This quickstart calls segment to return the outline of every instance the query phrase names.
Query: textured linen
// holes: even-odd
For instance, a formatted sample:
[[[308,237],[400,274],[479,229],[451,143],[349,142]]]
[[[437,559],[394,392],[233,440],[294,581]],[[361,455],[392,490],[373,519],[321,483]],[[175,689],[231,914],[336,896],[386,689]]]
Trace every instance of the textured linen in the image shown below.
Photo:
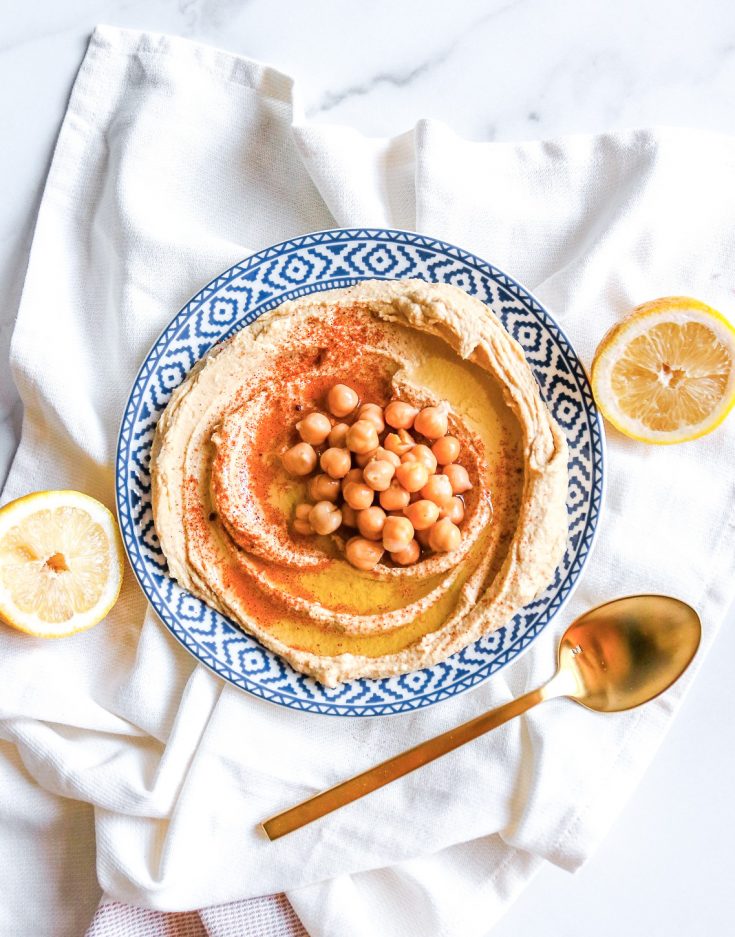
[[[615,595],[650,590],[676,594],[697,606],[705,625],[703,652],[710,646],[735,584],[735,418],[708,438],[679,447],[646,447],[609,431],[606,507],[596,548],[573,600],[520,660],[471,693],[418,713],[385,719],[350,720],[299,714],[252,698],[219,680],[187,654],[149,611],[129,571],[119,604],[99,628],[67,640],[47,643],[0,630],[0,735],[18,749],[17,796],[1,805],[4,877],[0,886],[0,931],[17,937],[72,934],[57,869],[40,854],[27,859],[28,830],[41,830],[50,855],[95,854],[99,884],[108,898],[157,910],[180,912],[285,891],[312,937],[485,934],[543,860],[574,870],[591,854],[641,777],[696,670],[645,709],[612,716],[596,716],[564,700],[548,705],[317,824],[270,845],[257,823],[275,811],[538,684],[553,672],[556,638],[574,614]],[[367,139],[348,128],[303,123],[287,76],[239,57],[169,37],[101,28],[93,36],[71,98],[42,201],[10,358],[25,410],[23,435],[2,500],[46,487],[75,487],[114,504],[113,464],[118,424],[129,386],[151,342],[179,307],[212,276],[256,249],[309,230],[342,225],[402,226],[458,243],[500,266],[531,288],[552,311],[587,364],[603,331],[640,301],[686,292],[714,302],[731,316],[735,247],[735,142],[728,137],[660,130],[517,144],[466,142],[441,123],[427,122],[392,140]],[[24,822],[23,789],[42,799],[50,821]],[[36,916],[27,911],[29,889],[50,881]],[[98,897],[92,884],[79,901]]]
[[[309,937],[283,894],[246,900],[190,912],[161,912],[117,902],[102,902],[84,937]]]

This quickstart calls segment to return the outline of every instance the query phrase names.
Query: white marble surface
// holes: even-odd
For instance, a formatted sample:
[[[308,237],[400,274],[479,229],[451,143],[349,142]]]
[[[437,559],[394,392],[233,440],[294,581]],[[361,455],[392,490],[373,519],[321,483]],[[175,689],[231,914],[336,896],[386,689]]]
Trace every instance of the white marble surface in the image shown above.
[[[701,0],[696,4],[632,0],[591,4],[582,0],[419,0],[356,2],[352,0],[74,0],[0,0],[0,205],[0,481],[4,476],[20,426],[20,409],[5,362],[40,193],[69,90],[91,29],[97,22],[171,32],[231,49],[279,66],[297,78],[305,113],[310,120],[344,123],[370,134],[389,135],[405,130],[421,117],[438,117],[469,138],[507,140],[664,123],[735,132],[732,92],[735,85],[735,14],[730,0]],[[680,716],[631,803],[595,857],[576,877],[546,867],[493,932],[493,937],[534,937],[538,934],[669,937],[728,932],[735,913],[730,841],[735,837],[735,747],[729,714],[734,711],[735,609]]]

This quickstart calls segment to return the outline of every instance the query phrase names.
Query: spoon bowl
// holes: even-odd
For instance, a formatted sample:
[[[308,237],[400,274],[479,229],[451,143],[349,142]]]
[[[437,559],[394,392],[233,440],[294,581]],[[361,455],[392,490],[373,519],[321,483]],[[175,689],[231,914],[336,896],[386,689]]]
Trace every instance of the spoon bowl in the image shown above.
[[[586,707],[599,712],[617,712],[632,709],[655,698],[671,686],[685,670],[697,651],[701,638],[701,623],[695,610],[680,600],[660,595],[635,595],[608,602],[589,611],[572,623],[562,637],[559,648],[559,673],[572,675],[575,689],[565,694]]]
[[[274,840],[368,794],[499,726],[546,700],[565,696],[596,712],[610,713],[628,710],[647,702],[664,692],[682,675],[695,655],[701,639],[701,624],[697,612],[681,600],[661,595],[635,595],[614,600],[594,608],[578,618],[569,626],[560,641],[557,673],[543,686],[433,738],[264,821],[262,826],[269,839]]]

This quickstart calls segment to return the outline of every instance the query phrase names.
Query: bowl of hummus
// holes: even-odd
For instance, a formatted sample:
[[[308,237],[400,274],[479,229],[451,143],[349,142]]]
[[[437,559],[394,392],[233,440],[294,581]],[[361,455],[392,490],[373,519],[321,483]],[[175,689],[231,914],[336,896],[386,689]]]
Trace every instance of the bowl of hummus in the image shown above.
[[[187,305],[156,345],[138,379],[140,394],[128,404],[130,433],[121,432],[121,456],[128,489],[120,514],[130,513],[131,474],[144,446],[148,479],[134,524],[132,564],[163,620],[192,652],[226,678],[277,702],[301,699],[305,709],[361,714],[403,711],[458,692],[455,669],[467,677],[467,660],[512,659],[507,645],[528,643],[571,587],[591,543],[601,487],[602,440],[583,371],[560,333],[550,333],[543,311],[534,318],[534,300],[512,281],[494,282],[494,302],[482,299],[475,259],[452,258],[467,274],[428,281],[425,270],[438,255],[425,247],[406,277],[364,276],[380,267],[377,250],[402,258],[418,236],[365,232],[361,272],[352,282],[323,273],[343,272],[356,237],[328,231],[324,240],[276,253],[256,267],[261,282],[275,283],[273,256],[280,262],[280,287],[302,274],[308,289],[275,289],[253,316],[254,277],[244,269]],[[164,394],[160,382],[178,346],[200,339],[219,314],[221,320],[209,346]],[[502,322],[520,303],[528,323]],[[580,499],[578,460],[581,452],[588,495]],[[330,405],[335,388],[346,388],[347,404]],[[461,689],[486,676],[480,665]],[[334,261],[317,271],[318,255]],[[562,350],[549,368],[549,348]],[[134,434],[144,420],[146,440]]]

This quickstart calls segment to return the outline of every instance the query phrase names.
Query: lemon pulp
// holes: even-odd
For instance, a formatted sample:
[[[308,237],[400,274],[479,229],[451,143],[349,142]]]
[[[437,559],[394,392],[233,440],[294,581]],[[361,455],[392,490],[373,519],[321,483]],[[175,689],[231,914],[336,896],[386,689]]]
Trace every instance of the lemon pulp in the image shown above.
[[[63,636],[93,626],[108,612],[118,595],[122,578],[122,547],[114,518],[102,504],[78,492],[35,492],[0,509],[0,616],[13,627],[41,637]]]
[[[109,574],[110,562],[105,532],[86,512],[74,507],[63,507],[52,510],[39,510],[22,524],[11,529],[0,541],[0,580],[16,607],[27,614],[37,615],[45,621],[56,623],[66,621],[74,615],[88,611],[99,601]]]
[[[605,334],[598,347],[592,365],[592,385],[595,398],[604,416],[620,431],[638,440],[659,444],[685,442],[709,433],[723,421],[735,402],[735,329],[722,314],[698,300],[687,297],[666,297],[640,305]]]
[[[706,419],[713,407],[725,394],[732,369],[732,362],[727,349],[710,328],[700,322],[689,322],[682,325],[662,322],[631,341],[612,370],[611,385],[623,412],[654,430],[667,432],[698,423]]]

